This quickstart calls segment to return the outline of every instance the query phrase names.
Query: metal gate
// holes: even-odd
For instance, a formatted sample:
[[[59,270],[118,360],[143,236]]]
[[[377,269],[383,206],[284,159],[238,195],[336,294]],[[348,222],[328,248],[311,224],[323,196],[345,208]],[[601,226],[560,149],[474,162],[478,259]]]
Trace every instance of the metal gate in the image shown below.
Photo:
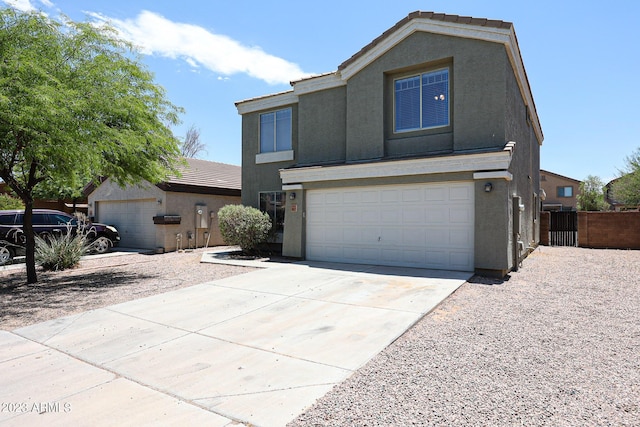
[[[578,242],[578,219],[576,211],[552,211],[550,214],[550,244],[553,246],[577,246]]]

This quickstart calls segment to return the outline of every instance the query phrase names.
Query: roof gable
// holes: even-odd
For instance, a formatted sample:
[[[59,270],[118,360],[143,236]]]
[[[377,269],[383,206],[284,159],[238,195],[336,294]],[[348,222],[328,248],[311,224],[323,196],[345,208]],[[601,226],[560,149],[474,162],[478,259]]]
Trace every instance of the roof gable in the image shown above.
[[[297,102],[298,95],[347,85],[347,80],[415,32],[423,32],[488,41],[504,45],[509,60],[513,69],[520,91],[525,103],[529,108],[534,129],[540,145],[544,138],[537,112],[519,48],[513,24],[509,22],[430,12],[415,11],[411,13],[340,65],[337,71],[291,82],[293,90],[278,94],[236,102],[239,114],[243,114]]]
[[[574,182],[575,183],[580,185],[581,181],[576,179],[565,176],[557,173],[551,172],[547,170],[540,169],[540,174],[543,175],[543,174],[548,175],[552,175],[558,178]]]

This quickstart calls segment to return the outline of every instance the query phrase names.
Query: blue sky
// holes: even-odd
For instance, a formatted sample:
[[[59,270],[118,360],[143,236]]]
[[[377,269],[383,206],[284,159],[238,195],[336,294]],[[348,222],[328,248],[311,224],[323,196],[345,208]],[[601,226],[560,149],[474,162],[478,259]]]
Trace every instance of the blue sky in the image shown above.
[[[423,10],[513,22],[545,137],[541,150],[541,168],[577,179],[596,174],[606,182],[618,175],[625,165],[625,158],[640,146],[640,49],[639,2],[614,0],[594,5],[581,1],[554,1],[520,2],[497,0],[458,0],[424,1],[412,0],[355,2],[328,0],[320,2],[245,0],[238,1],[98,0],[0,0],[6,4],[21,10],[39,9],[53,18],[63,14],[76,21],[87,20],[108,21],[142,49],[143,61],[156,76],[156,82],[165,87],[170,101],[186,109],[182,125],[173,129],[176,135],[183,136],[191,125],[198,127],[207,150],[201,157],[211,160],[239,165],[241,161],[241,121],[234,105],[235,101],[290,89],[288,82],[306,75],[329,72],[412,11]]]

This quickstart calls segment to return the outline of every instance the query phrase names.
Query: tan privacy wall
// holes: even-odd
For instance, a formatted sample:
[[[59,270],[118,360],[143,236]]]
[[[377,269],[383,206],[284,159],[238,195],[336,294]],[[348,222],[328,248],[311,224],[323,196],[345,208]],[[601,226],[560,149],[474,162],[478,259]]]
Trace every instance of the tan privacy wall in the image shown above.
[[[579,247],[594,248],[629,249],[640,249],[640,212],[578,212],[578,243]]]
[[[549,242],[550,220],[550,213],[545,211],[540,211],[540,244],[542,245],[549,246]]]

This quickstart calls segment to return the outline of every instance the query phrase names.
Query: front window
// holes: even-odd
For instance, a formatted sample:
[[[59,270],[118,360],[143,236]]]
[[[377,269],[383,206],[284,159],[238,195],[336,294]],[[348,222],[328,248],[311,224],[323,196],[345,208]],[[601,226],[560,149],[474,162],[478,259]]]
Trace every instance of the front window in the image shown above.
[[[443,69],[396,80],[394,84],[394,105],[395,119],[394,128],[395,132],[411,131],[449,125],[449,69]]]
[[[284,217],[286,209],[286,192],[262,192],[259,194],[260,200],[260,210],[267,213],[271,217],[273,225],[272,231],[277,232],[282,232],[284,228]]]
[[[291,108],[265,113],[260,115],[260,152],[265,153],[292,150],[292,135],[291,116],[292,118]]]
[[[571,186],[567,186],[563,187],[557,187],[557,193],[558,197],[572,197],[573,195],[573,187]]]

